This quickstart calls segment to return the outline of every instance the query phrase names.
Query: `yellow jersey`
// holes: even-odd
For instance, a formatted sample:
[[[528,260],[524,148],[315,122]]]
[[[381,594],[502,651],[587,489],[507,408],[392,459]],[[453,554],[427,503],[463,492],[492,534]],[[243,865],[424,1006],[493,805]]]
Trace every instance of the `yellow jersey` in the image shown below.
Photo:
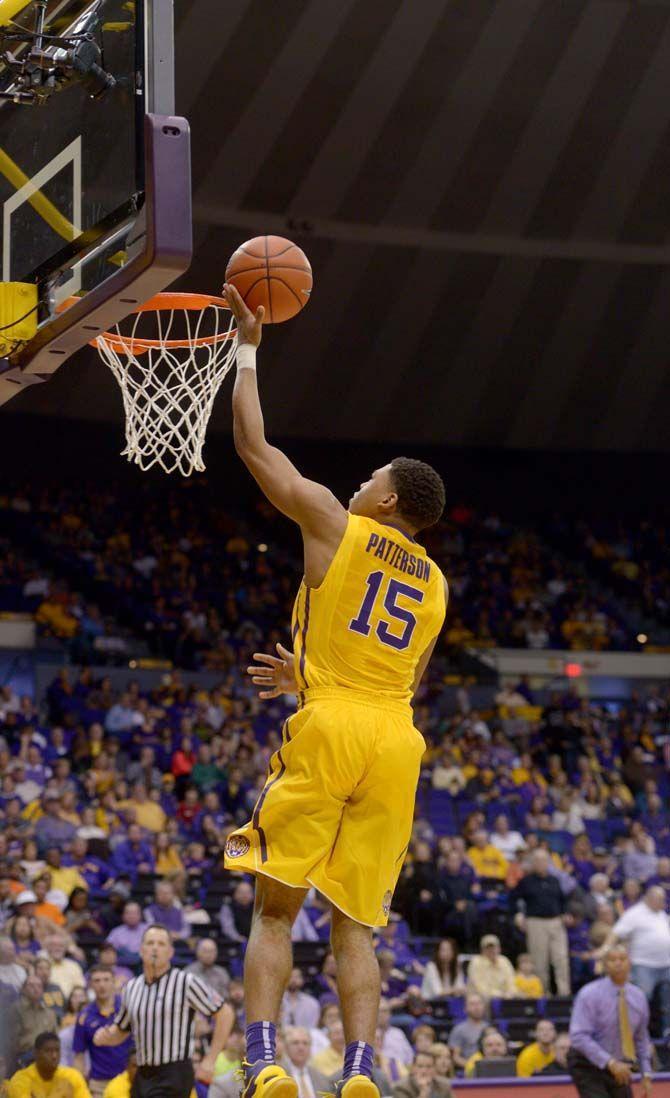
[[[28,1068],[20,1070],[13,1075],[6,1084],[6,1092],[7,1098],[90,1098],[90,1093],[84,1077],[73,1068],[58,1066],[51,1080],[44,1080],[39,1074],[36,1067],[33,1063]]]
[[[308,587],[303,580],[295,602],[292,623],[296,677],[301,692],[317,687],[346,688],[361,694],[373,694],[410,703],[418,661],[442,627],[446,611],[445,577],[420,544],[396,527],[363,516],[349,515],[344,535],[322,583],[317,587]]]

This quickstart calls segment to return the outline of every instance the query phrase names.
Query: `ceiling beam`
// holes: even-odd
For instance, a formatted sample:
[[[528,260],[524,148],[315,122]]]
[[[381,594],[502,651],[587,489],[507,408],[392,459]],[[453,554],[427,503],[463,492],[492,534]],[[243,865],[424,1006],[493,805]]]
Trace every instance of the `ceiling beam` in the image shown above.
[[[195,199],[194,220],[197,227],[237,228],[256,236],[264,232],[287,236],[311,237],[366,245],[417,248],[433,251],[577,260],[607,263],[670,266],[670,247],[627,244],[585,239],[557,240],[495,234],[444,232],[415,227],[380,224],[375,225],[329,219],[308,220],[256,210],[228,208]]]

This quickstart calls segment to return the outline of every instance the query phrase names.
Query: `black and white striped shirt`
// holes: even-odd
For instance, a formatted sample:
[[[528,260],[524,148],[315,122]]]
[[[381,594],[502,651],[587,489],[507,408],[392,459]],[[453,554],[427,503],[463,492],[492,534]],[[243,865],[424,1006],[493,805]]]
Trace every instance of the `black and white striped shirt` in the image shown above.
[[[138,1066],[158,1066],[191,1058],[193,1051],[194,1025],[196,1011],[209,1017],[219,1011],[223,1004],[221,997],[200,978],[193,973],[171,967],[158,979],[147,982],[143,973],[130,981],[123,989],[121,1006],[115,1020],[117,1026],[132,1033],[136,1048]]]

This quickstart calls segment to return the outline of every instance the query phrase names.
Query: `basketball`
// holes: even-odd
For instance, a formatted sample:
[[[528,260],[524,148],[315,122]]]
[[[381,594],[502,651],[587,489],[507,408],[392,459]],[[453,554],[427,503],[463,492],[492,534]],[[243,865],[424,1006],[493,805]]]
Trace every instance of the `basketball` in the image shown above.
[[[265,309],[264,323],[280,323],[289,319],[301,311],[309,300],[313,283],[311,266],[303,250],[286,238],[271,235],[254,238],[241,245],[233,254],[226,269],[225,280],[236,287],[249,309],[254,313],[261,304]]]

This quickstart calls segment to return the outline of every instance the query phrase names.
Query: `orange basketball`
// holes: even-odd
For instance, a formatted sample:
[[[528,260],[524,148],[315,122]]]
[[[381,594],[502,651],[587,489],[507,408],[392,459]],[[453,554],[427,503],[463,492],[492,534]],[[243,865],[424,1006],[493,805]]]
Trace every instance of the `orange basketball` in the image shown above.
[[[277,236],[262,236],[250,240],[241,245],[232,256],[226,269],[225,280],[234,285],[250,310],[255,311],[260,304],[265,307],[265,323],[280,323],[299,313],[309,300],[313,283],[311,266],[304,252],[290,240]]]

